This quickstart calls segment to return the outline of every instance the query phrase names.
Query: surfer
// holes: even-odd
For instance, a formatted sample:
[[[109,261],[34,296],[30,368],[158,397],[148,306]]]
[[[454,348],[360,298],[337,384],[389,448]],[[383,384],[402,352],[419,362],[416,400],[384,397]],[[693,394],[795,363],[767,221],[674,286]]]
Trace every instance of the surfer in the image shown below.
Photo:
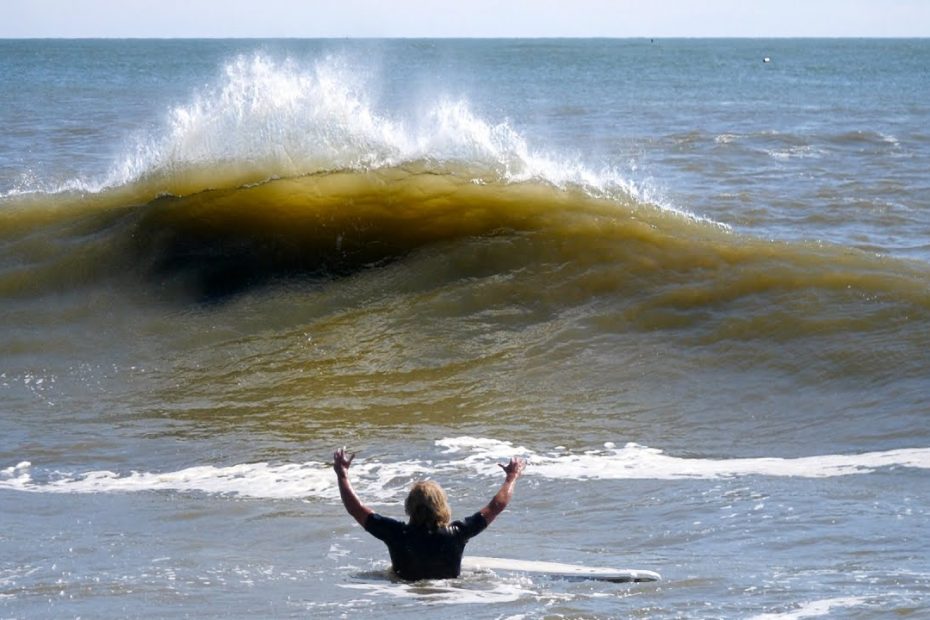
[[[508,464],[498,464],[505,472],[505,481],[489,503],[474,514],[461,521],[453,521],[445,493],[439,484],[429,480],[417,482],[412,487],[405,501],[405,511],[409,518],[407,523],[379,515],[362,503],[354,492],[348,477],[348,471],[355,454],[347,455],[344,448],[335,451],[333,466],[337,476],[341,499],[348,513],[369,533],[387,544],[394,572],[404,580],[452,578],[459,576],[464,548],[468,540],[481,532],[504,510],[512,497],[515,482],[525,469],[525,460],[513,457]]]

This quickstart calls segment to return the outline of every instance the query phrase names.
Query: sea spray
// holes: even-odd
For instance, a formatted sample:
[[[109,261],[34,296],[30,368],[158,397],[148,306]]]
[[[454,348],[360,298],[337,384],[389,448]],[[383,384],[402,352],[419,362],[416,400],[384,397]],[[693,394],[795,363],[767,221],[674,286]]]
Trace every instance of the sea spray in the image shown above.
[[[277,60],[260,53],[233,57],[213,83],[192,93],[188,102],[169,107],[159,126],[127,136],[127,145],[105,174],[51,185],[31,174],[1,196],[9,198],[31,193],[91,194],[113,189],[140,189],[143,195],[172,194],[181,195],[209,189],[251,184],[271,179],[346,170],[367,171],[396,167],[412,167],[444,173],[450,169],[479,183],[487,181],[514,183],[529,181],[547,183],[559,188],[576,187],[595,197],[654,201],[655,194],[609,166],[594,170],[575,157],[557,154],[541,145],[534,146],[506,120],[492,121],[475,114],[467,99],[439,95],[420,106],[416,113],[401,109],[378,109],[374,80],[336,55],[309,62]]]

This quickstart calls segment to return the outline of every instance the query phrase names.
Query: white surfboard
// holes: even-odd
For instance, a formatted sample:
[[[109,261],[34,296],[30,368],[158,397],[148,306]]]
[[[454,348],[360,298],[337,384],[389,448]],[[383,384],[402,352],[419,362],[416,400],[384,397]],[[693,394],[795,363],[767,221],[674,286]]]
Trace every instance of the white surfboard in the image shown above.
[[[553,562],[474,556],[464,556],[461,565],[463,571],[481,571],[485,570],[535,573],[561,578],[588,579],[606,581],[618,583],[659,581],[661,577],[658,573],[648,570],[585,566]]]

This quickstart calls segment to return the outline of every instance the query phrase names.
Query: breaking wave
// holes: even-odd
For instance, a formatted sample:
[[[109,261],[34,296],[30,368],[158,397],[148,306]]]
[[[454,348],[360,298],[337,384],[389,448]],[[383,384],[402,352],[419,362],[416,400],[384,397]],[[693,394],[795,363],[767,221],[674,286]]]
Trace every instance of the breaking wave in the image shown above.
[[[226,64],[218,82],[194,94],[189,102],[170,108],[160,129],[136,135],[108,172],[92,179],[73,179],[51,189],[36,178],[2,197],[36,193],[94,193],[128,188],[136,195],[168,194],[183,195],[206,189],[233,187],[272,179],[346,170],[368,171],[414,164],[443,172],[449,166],[479,182],[488,178],[503,182],[540,181],[558,186],[580,186],[600,196],[621,195],[646,199],[646,192],[612,170],[591,171],[579,162],[567,160],[533,147],[508,121],[490,122],[473,112],[467,100],[439,97],[414,112],[380,111],[374,101],[374,86],[340,57],[329,56],[306,66],[291,60],[278,61],[260,54],[238,57]]]

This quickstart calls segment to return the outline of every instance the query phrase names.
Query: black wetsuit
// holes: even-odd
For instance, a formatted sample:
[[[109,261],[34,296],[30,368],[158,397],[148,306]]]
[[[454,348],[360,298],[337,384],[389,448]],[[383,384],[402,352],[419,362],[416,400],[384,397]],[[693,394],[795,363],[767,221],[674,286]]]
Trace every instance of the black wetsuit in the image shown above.
[[[461,521],[455,521],[451,525],[433,530],[414,526],[373,513],[366,518],[364,529],[387,544],[395,573],[404,580],[453,578],[458,577],[461,567],[461,560],[466,543],[472,537],[483,531],[488,526],[485,519],[479,512]]]

